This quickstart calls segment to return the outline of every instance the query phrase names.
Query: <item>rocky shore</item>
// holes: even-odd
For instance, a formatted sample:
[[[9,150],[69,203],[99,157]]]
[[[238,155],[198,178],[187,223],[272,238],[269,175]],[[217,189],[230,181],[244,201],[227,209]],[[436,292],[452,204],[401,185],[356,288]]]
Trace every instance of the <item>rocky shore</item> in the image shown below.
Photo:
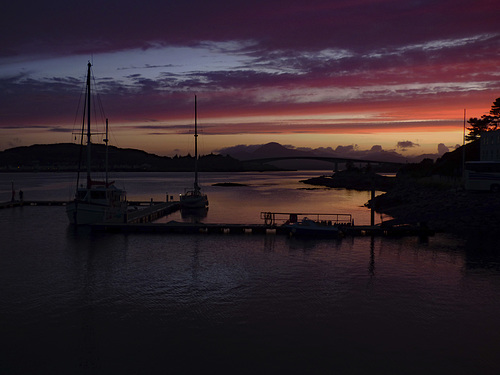
[[[383,176],[373,172],[356,169],[354,170],[347,170],[338,172],[331,176],[324,176],[316,177],[305,180],[301,180],[300,182],[311,185],[335,188],[343,188],[355,190],[371,190],[373,189],[381,191],[387,191],[394,188],[395,178]]]
[[[464,190],[459,179],[457,180],[463,160],[480,160],[480,146],[479,141],[475,141],[446,154],[434,162],[427,159],[418,164],[406,164],[398,172],[396,177],[388,177],[380,176],[368,169],[353,168],[336,173],[332,176],[324,176],[302,181],[309,184],[332,187],[362,190],[376,190],[386,192],[369,201],[366,205],[379,213],[391,216],[393,224],[424,224],[434,231],[452,233],[468,238],[474,237],[473,245],[477,246],[481,238],[495,239],[495,248],[500,245],[500,193],[472,191]]]
[[[445,232],[463,235],[500,235],[500,193],[467,191],[460,187],[444,183],[434,184],[419,178],[374,177],[372,173],[349,172],[345,171],[331,176],[323,176],[301,181],[311,185],[362,190],[369,190],[374,189],[385,192],[366,203],[367,207],[373,207],[376,212],[392,216],[392,224],[423,224],[437,232]]]
[[[414,181],[408,182],[400,183],[392,189],[384,194],[378,196],[368,202],[367,207],[373,207],[377,212],[387,214],[394,218],[394,223],[424,223],[430,228],[438,232],[446,232],[464,235],[475,234],[495,235],[500,234],[500,193],[466,191],[459,188],[451,188],[423,186]]]

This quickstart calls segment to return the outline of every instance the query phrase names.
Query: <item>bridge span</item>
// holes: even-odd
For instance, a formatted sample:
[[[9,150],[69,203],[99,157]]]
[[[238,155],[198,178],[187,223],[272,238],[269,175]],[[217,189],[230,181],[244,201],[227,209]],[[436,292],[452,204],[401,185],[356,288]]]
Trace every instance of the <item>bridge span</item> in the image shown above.
[[[382,161],[378,160],[358,159],[338,157],[332,157],[310,156],[290,156],[288,157],[274,157],[264,158],[245,160],[241,161],[244,163],[267,163],[275,161],[288,160],[316,160],[328,162],[335,164],[335,170],[338,170],[338,164],[351,162],[356,163],[373,164],[384,165],[399,166],[404,165],[404,163],[398,162]]]

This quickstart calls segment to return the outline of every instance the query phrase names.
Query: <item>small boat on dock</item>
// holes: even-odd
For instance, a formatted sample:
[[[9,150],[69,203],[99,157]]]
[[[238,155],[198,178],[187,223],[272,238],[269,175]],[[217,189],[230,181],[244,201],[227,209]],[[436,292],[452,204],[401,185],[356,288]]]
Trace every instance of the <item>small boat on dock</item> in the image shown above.
[[[268,212],[261,212],[261,219],[264,219],[265,225],[270,226],[279,226],[283,228],[290,234],[298,236],[303,236],[336,237],[343,233],[340,228],[353,226],[354,222],[351,214],[339,214],[317,213],[290,213]],[[310,219],[314,217],[316,219]]]
[[[108,181],[107,153],[108,137],[108,123],[106,118],[106,137],[104,141],[106,145],[106,173],[104,181],[93,180],[91,176],[92,136],[91,127],[91,64],[89,61],[88,65],[86,89],[86,104],[83,116],[83,121],[81,133],[81,149],[84,149],[83,142],[84,135],[86,132],[86,149],[87,153],[86,170],[86,180],[85,184],[80,184],[80,168],[78,169],[75,198],[66,205],[66,212],[70,223],[74,225],[85,225],[103,222],[126,222],[127,214],[126,192],[116,187],[113,182]]]
[[[331,237],[335,237],[340,235],[341,233],[340,229],[335,225],[330,222],[318,222],[305,217],[300,221],[290,224],[286,224],[284,225],[289,231],[292,235],[301,236],[310,236]]]

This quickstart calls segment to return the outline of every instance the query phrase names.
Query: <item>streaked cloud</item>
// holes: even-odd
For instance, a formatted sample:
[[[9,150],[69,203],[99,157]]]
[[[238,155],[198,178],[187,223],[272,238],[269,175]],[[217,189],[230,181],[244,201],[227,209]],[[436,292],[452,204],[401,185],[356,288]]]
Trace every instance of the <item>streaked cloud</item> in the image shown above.
[[[70,131],[74,126],[76,109],[83,86],[87,59],[93,60],[96,82],[108,116],[125,131],[140,134],[186,134],[193,120],[193,95],[198,94],[200,120],[206,133],[214,135],[244,134],[352,134],[386,132],[427,131],[453,129],[465,107],[471,115],[481,116],[500,93],[498,55],[500,48],[500,34],[497,16],[491,1],[431,0],[404,2],[397,0],[320,0],[312,2],[290,0],[285,7],[281,1],[258,0],[248,3],[219,1],[148,2],[128,1],[117,7],[110,3],[91,0],[88,8],[78,9],[61,0],[50,0],[44,3],[11,3],[0,31],[5,36],[0,47],[0,129],[38,127],[52,133]],[[464,27],[472,20],[480,20],[471,28]],[[92,28],[87,27],[87,19],[93,19]],[[101,12],[91,11],[94,4]]]

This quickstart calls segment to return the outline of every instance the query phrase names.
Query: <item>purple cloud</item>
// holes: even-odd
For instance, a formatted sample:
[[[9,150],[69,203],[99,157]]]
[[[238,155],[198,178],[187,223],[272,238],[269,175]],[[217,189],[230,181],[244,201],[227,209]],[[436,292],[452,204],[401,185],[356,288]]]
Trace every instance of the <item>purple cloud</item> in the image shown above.
[[[256,0],[250,3],[200,0],[140,2],[136,0],[117,3],[90,0],[85,7],[76,7],[68,1],[50,0],[44,2],[11,2],[5,7],[0,32],[5,36],[0,43],[0,127],[39,125],[54,129],[70,128],[83,82],[75,73],[39,74],[58,58],[82,57],[82,73],[90,55],[110,56],[115,52],[133,51],[134,56],[154,56],[154,52],[174,47],[191,53],[183,61],[167,54],[145,61],[119,60],[101,79],[96,66],[96,78],[105,107],[113,122],[128,122],[130,129],[154,133],[183,132],[192,119],[192,100],[194,92],[199,94],[200,118],[209,134],[281,133],[314,134],[333,132],[370,132],[374,130],[396,130],[452,127],[454,120],[448,114],[459,108],[487,109],[500,90],[498,55],[500,40],[497,15],[490,0],[467,1],[463,0],[426,0],[409,2],[390,0],[321,0],[310,2],[291,0],[285,6],[278,0]],[[47,65],[29,65],[31,60],[42,59]],[[481,20],[471,28],[464,28],[471,20]],[[216,56],[206,65],[203,58],[211,54]],[[447,115],[436,119],[435,113]],[[411,144],[400,148],[417,147]],[[362,120],[350,118],[359,115]],[[279,119],[263,120],[275,116]]]
[[[406,151],[407,149],[412,148],[419,147],[420,145],[408,140],[406,141],[399,141],[397,144],[397,148],[403,150],[401,151]]]

